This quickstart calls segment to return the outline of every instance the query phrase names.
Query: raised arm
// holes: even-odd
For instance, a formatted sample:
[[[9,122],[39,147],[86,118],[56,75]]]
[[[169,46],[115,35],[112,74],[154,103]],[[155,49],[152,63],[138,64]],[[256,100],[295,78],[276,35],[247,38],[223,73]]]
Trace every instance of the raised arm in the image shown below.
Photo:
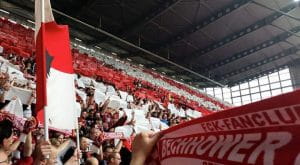
[[[29,157],[31,156],[33,151],[32,138],[32,134],[33,133],[29,132],[26,139],[24,146],[24,154],[23,152],[24,156],[25,157]]]
[[[67,140],[61,144],[60,145],[57,149],[58,153],[62,151],[70,144],[71,140]]]
[[[152,132],[144,132],[139,134],[138,134],[135,138],[133,142],[132,149],[132,159],[130,165],[141,165],[145,163],[146,159],[149,155],[151,152],[157,141],[161,136],[159,133],[155,134]]]
[[[119,141],[115,148],[115,152],[118,152],[118,154],[121,150],[123,144],[122,140],[119,140]]]

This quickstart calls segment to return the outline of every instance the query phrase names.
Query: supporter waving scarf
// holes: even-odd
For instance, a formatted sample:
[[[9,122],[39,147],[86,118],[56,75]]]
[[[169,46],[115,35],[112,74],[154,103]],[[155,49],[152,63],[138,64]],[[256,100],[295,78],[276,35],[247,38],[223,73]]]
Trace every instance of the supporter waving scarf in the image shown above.
[[[217,165],[222,164],[235,165],[250,164],[273,165],[280,165],[284,164],[295,165],[300,165],[300,132],[300,90],[286,94],[243,106],[205,116],[201,118],[173,127],[164,131],[163,136],[157,143],[155,148],[149,160],[148,164],[166,165],[170,164],[174,165],[185,164],[193,165],[206,164]]]

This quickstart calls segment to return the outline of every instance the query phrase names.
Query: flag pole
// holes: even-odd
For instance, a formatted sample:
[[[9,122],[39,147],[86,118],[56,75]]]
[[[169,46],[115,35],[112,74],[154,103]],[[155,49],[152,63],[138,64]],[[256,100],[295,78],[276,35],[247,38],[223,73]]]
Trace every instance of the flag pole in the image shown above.
[[[44,135],[45,141],[49,141],[49,131],[48,122],[47,105],[44,108]],[[45,4],[44,0],[40,0],[41,2],[41,24],[45,23]],[[42,37],[44,37],[44,35],[43,28],[42,31]],[[44,45],[42,45],[42,49],[44,52]],[[42,28],[42,24],[41,27]]]
[[[80,150],[80,141],[79,128],[78,117],[76,117],[76,140],[78,151],[78,152],[82,152]],[[79,156],[78,161],[78,165],[82,164],[81,163],[81,159]]]
[[[44,133],[45,141],[49,141],[49,129],[47,115],[47,106],[45,106],[44,109]]]

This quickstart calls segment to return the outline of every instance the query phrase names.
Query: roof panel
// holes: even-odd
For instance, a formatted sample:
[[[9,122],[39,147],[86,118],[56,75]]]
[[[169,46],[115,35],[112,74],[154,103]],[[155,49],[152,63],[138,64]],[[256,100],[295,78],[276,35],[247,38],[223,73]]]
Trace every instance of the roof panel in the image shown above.
[[[295,3],[295,1],[293,0],[273,0],[276,4],[278,6],[274,6],[274,8],[279,8],[283,7],[287,4]]]
[[[283,16],[279,18],[272,23],[274,25],[287,30],[291,29],[292,27],[299,26],[299,22],[295,23],[297,22],[293,22],[292,24],[291,19],[288,18],[284,16]]]
[[[271,12],[254,4],[251,3],[249,4],[237,11],[232,13],[233,14],[224,17],[224,19],[219,20],[226,26],[234,32],[246,27],[254,23],[258,20],[263,18],[271,14]]]
[[[299,18],[300,12],[300,8],[298,7],[288,13],[290,15],[294,17]],[[299,25],[299,21],[288,17],[287,16],[283,16],[287,19],[288,19],[288,21],[293,25],[291,26],[295,26]]]
[[[235,61],[223,66],[218,68],[212,71],[214,72],[219,75],[220,75],[224,74],[229,73],[238,69],[244,67],[248,65],[264,59],[266,58],[266,55],[261,52],[258,52],[243,58],[239,60]]]
[[[271,8],[275,8],[276,9],[280,8],[278,2],[283,1],[288,1],[286,0],[281,0],[277,2],[276,0],[266,0],[260,1],[262,0],[255,0],[259,3],[262,4]],[[284,3],[280,3],[282,6],[283,7],[286,2]],[[289,1],[291,0],[287,0]]]
[[[250,3],[245,9],[247,13],[248,14],[255,18],[257,20],[272,14],[275,11],[272,11],[263,7],[257,5],[253,3]],[[261,2],[263,1],[258,1]]]
[[[217,44],[209,48],[208,53],[198,58],[192,57],[179,61],[181,57],[185,57],[195,51],[195,47],[203,49],[212,43],[221,39],[248,26],[269,15],[274,13],[274,11],[258,5],[254,2],[260,3],[274,9],[280,9],[294,2],[291,0],[256,0],[242,6],[222,17],[207,25],[201,24],[205,27],[195,32],[193,30],[183,34],[183,39],[175,37],[185,29],[190,29],[191,25],[198,25],[205,18],[211,17],[219,10],[234,2],[238,3],[243,1],[235,0],[183,0],[168,8],[167,1],[161,0],[109,0],[93,1],[96,3],[86,7],[86,1],[64,0],[60,1],[53,1],[55,7],[61,11],[66,11],[63,9],[70,9],[66,13],[85,22],[94,26],[99,27],[99,20],[101,16],[101,29],[120,36],[127,30],[134,26],[142,27],[136,29],[128,36],[125,39],[135,44],[139,41],[137,36],[142,35],[141,46],[148,49],[153,52],[160,52],[163,57],[166,57],[166,46],[156,46],[170,40],[170,59],[175,60],[179,63],[187,66],[192,62],[204,66],[217,63],[239,52],[246,50],[283,32],[284,31],[269,25],[252,32],[240,34],[235,34],[242,37],[231,42],[226,38]],[[290,43],[281,42],[235,61],[215,69],[210,70],[217,78],[228,72],[229,72],[271,56],[291,46],[300,44],[299,37],[292,36],[286,40]],[[93,31],[81,24],[72,22],[76,28],[94,38],[83,35],[71,29],[72,35],[82,38],[87,38],[91,41],[100,38],[102,44],[106,45],[114,49],[118,49],[133,52],[138,55],[143,54],[134,58],[137,64],[141,63],[146,64],[154,64],[150,60],[161,62],[156,58],[148,54],[144,54],[140,51],[119,41],[112,41],[98,37],[97,30]],[[250,75],[288,62],[292,60],[291,56],[281,59],[232,77],[230,80],[238,80],[246,77]],[[299,22],[285,16],[283,16],[273,22],[275,25],[288,30],[292,27],[299,26]],[[295,17],[300,16],[300,7],[287,13]],[[22,0],[4,0],[2,1],[17,3],[26,10]],[[167,69],[174,68],[173,66],[161,64]],[[68,18],[60,16],[62,24]],[[173,43],[170,39],[181,40]],[[32,1],[24,1],[29,4],[33,5]],[[154,13],[164,13],[159,16]],[[150,21],[147,18],[156,18]],[[154,16],[148,15],[153,12]],[[193,77],[188,74],[184,76]],[[77,12],[82,8],[82,12]],[[170,3],[175,2],[170,0]],[[16,8],[9,8],[12,10]],[[162,9],[162,11],[157,10]]]
[[[212,43],[212,39],[211,39],[205,35],[202,31],[199,31],[195,33],[191,35],[190,35],[184,39],[190,42],[195,46],[200,49],[200,48],[204,48],[205,47]],[[179,42],[175,42],[175,44],[177,43]]]
[[[211,24],[210,24],[204,28],[202,29],[203,33],[205,33],[209,36],[216,40],[219,40],[224,37],[233,32],[233,31],[226,26],[222,21],[216,21],[215,23]],[[220,20],[222,20],[221,18]]]
[[[177,44],[173,46],[172,47],[172,51],[175,52],[176,52],[177,56],[182,56],[180,57],[190,54],[193,50],[192,48],[184,43],[184,41],[180,41],[175,43]]]
[[[262,50],[260,51],[268,57],[272,56],[281,52],[284,51],[284,50],[292,47],[290,44],[284,42],[280,42],[280,43],[274,45],[268,48]]]
[[[222,75],[223,74],[229,73],[236,70],[251,64],[253,64],[263,60],[269,57],[271,57],[283,51],[283,49],[287,49],[291,47],[291,46],[286,43],[282,42],[281,43],[274,45],[268,48],[262,50],[256,53],[254,53],[250,55],[235,61],[223,66],[218,68],[212,71],[216,74]],[[283,58],[287,58],[289,57],[285,57]]]
[[[183,1],[178,5],[172,8],[183,16],[183,17],[187,18],[192,22],[196,22],[202,20],[206,17],[210,15],[210,10],[205,7],[201,4],[201,1]]]
[[[149,39],[149,40],[158,42],[162,40],[166,40],[169,36],[169,34],[162,29],[160,29],[155,25],[153,24],[149,24],[149,25],[145,27],[141,33],[144,37],[145,39]]]
[[[225,6],[228,5],[234,1],[232,0],[220,0],[222,1],[218,0],[206,0],[202,1],[202,3],[203,5],[208,7],[210,10],[215,11],[219,10]]]
[[[182,18],[176,13],[169,11],[167,12],[166,12],[162,15],[153,21],[157,24],[161,26],[160,28],[164,28],[168,30],[174,34],[178,33],[179,32],[189,26],[188,22],[186,21]]]
[[[294,45],[298,45],[299,47],[300,41],[300,37],[299,39],[300,33],[300,32],[295,34],[299,35],[297,36],[293,36],[287,39],[288,42]]]
[[[257,30],[240,38],[240,39],[235,40],[230,43],[223,46],[200,57],[197,61],[202,61],[206,58],[205,63],[201,63],[204,65],[208,65],[216,62],[217,61],[223,60],[237,53],[250,48],[271,38],[275,33],[279,34],[281,32],[273,27],[269,26]],[[271,31],[269,30],[273,31],[273,34],[269,34],[265,32],[267,31]]]

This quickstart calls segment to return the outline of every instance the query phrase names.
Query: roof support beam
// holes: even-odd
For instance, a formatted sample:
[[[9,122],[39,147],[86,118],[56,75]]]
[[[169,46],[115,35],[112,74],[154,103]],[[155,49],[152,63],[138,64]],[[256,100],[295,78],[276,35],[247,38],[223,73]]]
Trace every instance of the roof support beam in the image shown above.
[[[155,48],[153,49],[160,49],[166,47],[171,44],[181,40],[185,38],[185,37],[202,29],[208,25],[227,15],[245,5],[251,2],[253,0],[234,0],[234,2],[230,4],[225,7],[214,13],[210,16],[200,21],[199,23],[192,26],[182,31],[178,34],[172,37],[167,41],[164,41],[162,44]]]
[[[162,5],[150,13],[145,16],[141,17],[140,20],[135,23],[131,26],[126,28],[122,33],[121,31],[121,36],[122,38],[126,38],[136,33],[141,30],[144,26],[145,25],[157,18],[157,17],[161,15],[167,11],[171,8],[178,4],[178,3],[183,0],[168,0]]]
[[[273,26],[281,30],[289,33],[296,37],[300,38],[300,34],[299,36],[298,34],[285,29],[273,24],[270,25]]]
[[[274,21],[280,17],[284,14],[277,12],[274,13],[261,19],[253,24],[246,27],[237,32],[236,32],[225,37],[220,40],[213,43],[206,47],[205,48],[196,50],[195,52],[191,54],[186,56],[186,58],[198,58],[207,53],[212,51],[229,43],[246,35],[263,27],[267,25],[269,25]],[[280,11],[284,12],[288,12],[296,8],[297,7],[296,4],[290,4],[280,9]]]
[[[283,11],[272,8],[265,5],[261,3],[259,3],[255,1],[252,2],[257,5],[273,11],[283,14],[285,16],[295,20],[300,21],[300,18],[295,17],[286,13]],[[299,2],[298,4],[295,5],[299,6]],[[292,2],[295,3],[297,2]]]
[[[127,54],[125,56],[125,54],[119,57],[122,58],[124,58],[122,59],[127,58],[140,56],[140,54],[136,53],[131,53]]]
[[[262,75],[273,73],[279,70],[282,70],[279,68],[284,68],[289,67],[287,66],[291,63],[289,61],[288,63],[278,66],[276,66],[270,69],[262,71],[263,72],[256,73],[246,77],[233,82],[228,83],[229,86],[233,86],[244,81],[260,77]]]
[[[171,75],[174,76],[179,76],[189,74],[187,71],[183,70],[181,71],[179,71]]]
[[[252,64],[246,66],[231,72],[223,74],[225,75],[220,78],[221,79],[226,79],[228,78],[239,74],[250,70],[258,67],[269,63],[280,59],[287,56],[295,54],[299,49],[298,49],[295,47],[291,47],[291,48],[283,50],[283,51],[273,56],[269,57],[265,59]]]
[[[285,40],[291,36],[292,36],[292,34],[288,32],[284,32],[268,40],[254,46],[248,49],[237,53],[223,60],[207,66],[203,67],[200,72],[201,73],[218,68],[232,62],[242,58],[248,56],[265,48],[269,47]],[[300,26],[297,26],[288,31],[290,31],[296,33],[300,32]]]
[[[193,83],[202,82],[204,80],[198,79],[192,79],[194,80],[189,81]]]
[[[136,57],[139,55],[132,53],[127,53],[129,54],[125,54],[118,56],[119,58],[125,60],[123,59],[131,60],[129,61],[134,60],[132,57]]]
[[[134,44],[116,36],[110,33],[91,25],[80,20],[76,18],[70,16],[62,12],[55,9],[52,9],[54,13],[61,15],[68,19],[84,26],[99,33],[100,34],[107,36],[116,40],[123,44],[127,45],[129,47],[133,48],[138,51],[142,52],[146,55],[150,57],[152,57],[168,63],[171,65],[183,70],[190,74],[192,74],[198,77],[206,80],[216,85],[217,86],[223,87],[224,85],[211,79],[200,74],[199,73],[192,70],[167,59],[156,54],[150,51],[140,47]]]
[[[144,65],[148,68],[154,68],[161,67],[170,66],[170,64],[166,62],[162,63],[159,63]]]

